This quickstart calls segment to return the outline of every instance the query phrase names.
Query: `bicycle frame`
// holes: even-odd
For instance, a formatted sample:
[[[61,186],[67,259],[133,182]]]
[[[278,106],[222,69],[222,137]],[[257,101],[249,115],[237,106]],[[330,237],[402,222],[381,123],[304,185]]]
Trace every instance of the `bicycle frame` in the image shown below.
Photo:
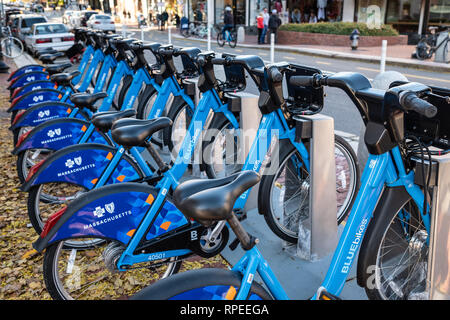
[[[200,136],[203,127],[206,122],[209,112],[211,109],[217,112],[222,112],[233,115],[222,102],[215,91],[209,90],[202,95],[202,97],[194,111],[194,115],[188,129],[188,132],[179,151],[178,156],[173,167],[164,173],[164,177],[159,181],[155,188],[158,190],[158,194],[155,198],[149,210],[144,217],[117,263],[118,269],[122,271],[126,270],[123,266],[164,258],[169,258],[183,255],[191,253],[190,249],[176,250],[147,254],[133,254],[140,242],[145,236],[149,227],[160,210],[166,198],[169,189],[175,189],[180,179],[186,170]],[[187,224],[189,223],[178,210],[176,212],[182,216],[180,224]]]
[[[159,192],[150,210],[145,216],[139,228],[122,256],[118,262],[119,270],[121,265],[126,265],[148,261],[149,255],[143,254],[136,257],[133,253],[157,213],[166,196],[167,192],[170,188],[175,189],[179,181],[186,170],[200,137],[210,111],[217,112],[221,112],[228,118],[235,128],[239,128],[239,124],[231,111],[229,111],[227,104],[223,104],[215,90],[209,90],[203,94],[201,99],[195,110],[185,138],[184,138],[180,149],[178,155],[172,168],[164,173],[164,178],[155,186]],[[259,127],[257,136],[254,141],[251,148],[245,164],[243,170],[247,168],[258,172],[261,166],[263,158],[267,152],[270,145],[272,134],[276,129],[280,134],[280,138],[289,138],[299,151],[302,156],[305,160],[305,164],[309,170],[309,157],[306,149],[302,143],[295,143],[295,129],[288,129],[286,121],[280,110],[263,116]],[[248,198],[249,190],[238,199],[234,208],[243,208]],[[164,252],[166,258],[172,257],[187,253],[174,252],[170,257]],[[151,254],[157,256],[158,254],[153,253]],[[263,153],[262,157],[259,156]]]
[[[404,187],[417,205],[425,226],[429,231],[430,223],[429,214],[424,214],[423,207],[424,196],[419,186],[414,184],[414,172],[406,173],[399,148],[397,146],[389,152],[379,155],[370,154],[363,172],[361,187],[358,194],[336,249],[326,276],[319,290],[324,290],[336,296],[340,294],[344,286],[370,220],[385,187]],[[287,295],[259,251],[255,246],[242,257],[232,270],[240,272],[243,276],[242,285],[235,299],[246,299],[255,273],[258,272],[274,298],[279,299],[288,299]],[[317,293],[312,299],[318,299]]]

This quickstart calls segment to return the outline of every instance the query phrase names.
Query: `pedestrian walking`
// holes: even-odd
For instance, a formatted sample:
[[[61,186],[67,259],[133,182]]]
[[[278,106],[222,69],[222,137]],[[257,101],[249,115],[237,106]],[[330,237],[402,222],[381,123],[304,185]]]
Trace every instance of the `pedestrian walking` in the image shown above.
[[[268,10],[269,9],[265,8],[263,10],[263,21],[264,27],[261,35],[260,44],[263,44],[267,42],[265,40],[268,29],[268,25],[270,17],[269,13],[268,15]]]
[[[279,27],[282,23],[281,20],[278,15],[276,9],[273,9],[272,12],[271,17],[270,15],[268,26],[270,30],[270,33],[273,33],[275,38],[275,44],[277,41],[277,31]]]
[[[262,44],[264,43],[262,38],[262,34],[264,29],[264,21],[263,14],[261,11],[256,19],[257,23],[258,34],[257,41],[258,39],[258,44]]]

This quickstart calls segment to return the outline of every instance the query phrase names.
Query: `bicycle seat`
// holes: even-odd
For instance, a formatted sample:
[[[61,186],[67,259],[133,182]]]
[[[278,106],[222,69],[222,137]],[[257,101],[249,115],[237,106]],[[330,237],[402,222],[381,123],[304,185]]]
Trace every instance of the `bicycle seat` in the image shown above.
[[[53,63],[56,58],[63,56],[64,56],[64,53],[60,52],[56,52],[58,53],[50,54],[44,54],[40,56],[39,55],[39,59],[42,63],[46,64],[50,64]]]
[[[109,95],[105,92],[99,92],[94,94],[86,93],[75,93],[70,96],[70,100],[78,107],[91,109],[89,110],[94,111],[95,111],[95,109],[93,105],[100,99],[107,97]]]
[[[265,66],[264,62],[259,56],[253,55],[239,55],[233,58],[234,65],[235,64],[242,64],[246,66],[249,70],[254,70],[252,69],[260,70]]]
[[[61,73],[53,74],[51,77],[51,81],[55,82],[59,85],[64,86],[69,86],[72,79],[81,74],[81,72],[77,70],[76,70],[69,73]]]
[[[175,206],[186,216],[195,220],[203,225],[208,226],[212,225],[216,221],[231,219],[234,204],[237,198],[247,190],[259,182],[260,178],[259,174],[253,171],[242,171],[225,178],[217,179],[194,179],[181,183],[175,190],[173,194],[174,202]]]
[[[159,47],[160,49],[161,44],[159,43],[153,42],[155,43],[144,44],[143,47],[145,49],[150,50],[153,54],[157,54]]]
[[[125,147],[130,148],[136,146],[144,146],[147,139],[151,137],[154,133],[171,125],[172,125],[172,121],[166,117],[160,117],[154,119],[146,120],[142,120],[133,125],[121,126],[116,126],[112,129],[111,134],[114,141],[119,144]]]
[[[72,64],[70,63],[62,63],[60,64],[53,64],[47,65],[45,66],[45,70],[51,75],[58,74],[56,73],[61,73],[66,69],[72,66]]]
[[[124,118],[132,117],[136,115],[136,111],[133,109],[126,109],[128,110],[118,111],[109,111],[101,112],[96,114],[92,117],[91,121],[96,128],[103,132],[108,132],[111,128],[115,121]]]

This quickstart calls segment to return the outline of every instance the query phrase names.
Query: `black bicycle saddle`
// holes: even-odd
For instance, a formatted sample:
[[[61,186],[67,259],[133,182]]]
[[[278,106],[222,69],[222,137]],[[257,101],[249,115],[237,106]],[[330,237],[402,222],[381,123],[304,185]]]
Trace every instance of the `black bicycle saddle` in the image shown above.
[[[72,79],[81,74],[81,72],[77,70],[76,70],[69,73],[58,73],[51,76],[51,81],[53,81],[62,86],[69,86]]]
[[[105,92],[99,92],[94,94],[88,93],[75,93],[70,96],[70,100],[78,107],[87,108],[94,111],[94,104],[100,99],[107,97],[109,95]]]
[[[128,110],[118,111],[108,111],[97,113],[92,117],[91,121],[96,128],[103,132],[108,132],[111,128],[115,121],[119,120],[119,119],[132,117],[136,115],[136,111],[133,109],[126,109]]]
[[[56,52],[58,53],[48,54],[44,54],[40,56],[39,55],[39,60],[40,60],[45,64],[49,64],[53,63],[54,60],[59,57],[64,56],[64,53],[60,52]]]
[[[45,66],[45,70],[51,75],[52,75],[63,72],[66,69],[72,66],[72,64],[70,63],[62,63],[58,64],[53,64],[47,65]]]
[[[124,126],[115,126],[112,129],[111,134],[114,141],[123,146],[128,148],[136,146],[144,146],[147,139],[151,137],[151,135],[160,130],[172,125],[172,121],[166,117],[160,117],[155,119],[145,120],[136,121],[135,124]]]
[[[175,206],[185,215],[206,226],[211,226],[215,221],[227,220],[231,218],[234,204],[237,198],[247,190],[259,182],[260,178],[259,174],[253,171],[242,171],[225,178],[217,179],[194,179],[181,183],[175,190],[173,194],[174,202]]]

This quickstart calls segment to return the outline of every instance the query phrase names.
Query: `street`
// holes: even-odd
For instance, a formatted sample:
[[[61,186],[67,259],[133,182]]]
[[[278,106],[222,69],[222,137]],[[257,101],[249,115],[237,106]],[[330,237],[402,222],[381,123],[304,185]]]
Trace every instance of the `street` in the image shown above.
[[[379,65],[371,63],[338,59],[333,58],[319,57],[291,52],[280,52],[275,49],[275,53],[274,58],[275,62],[284,61],[301,64],[317,68],[321,70],[325,73],[348,72],[359,72],[371,80],[379,73]],[[335,122],[335,129],[355,135],[359,135],[362,121],[355,107],[351,101],[341,90],[332,88],[326,88],[325,106],[323,113],[334,118]],[[450,86],[450,74],[448,73],[430,71],[404,67],[387,65],[386,71],[396,71],[401,73],[411,81],[420,82],[431,86],[446,87]],[[211,49],[216,52],[221,53],[230,53],[238,55],[259,55],[267,64],[270,59],[270,51],[258,48],[256,43],[254,48],[243,48],[238,46],[233,49],[226,45],[223,47],[218,46],[216,41],[212,38],[211,43]],[[206,51],[207,49],[207,43],[194,38],[182,38],[174,28],[171,37],[174,46],[187,47],[194,46]],[[168,43],[168,33],[156,30],[144,31],[144,40],[153,42]],[[134,32],[133,37],[141,39],[141,30],[137,28],[127,27],[127,32]],[[257,94],[256,87],[249,78],[246,90],[251,93]],[[218,77],[222,76],[219,71]]]

